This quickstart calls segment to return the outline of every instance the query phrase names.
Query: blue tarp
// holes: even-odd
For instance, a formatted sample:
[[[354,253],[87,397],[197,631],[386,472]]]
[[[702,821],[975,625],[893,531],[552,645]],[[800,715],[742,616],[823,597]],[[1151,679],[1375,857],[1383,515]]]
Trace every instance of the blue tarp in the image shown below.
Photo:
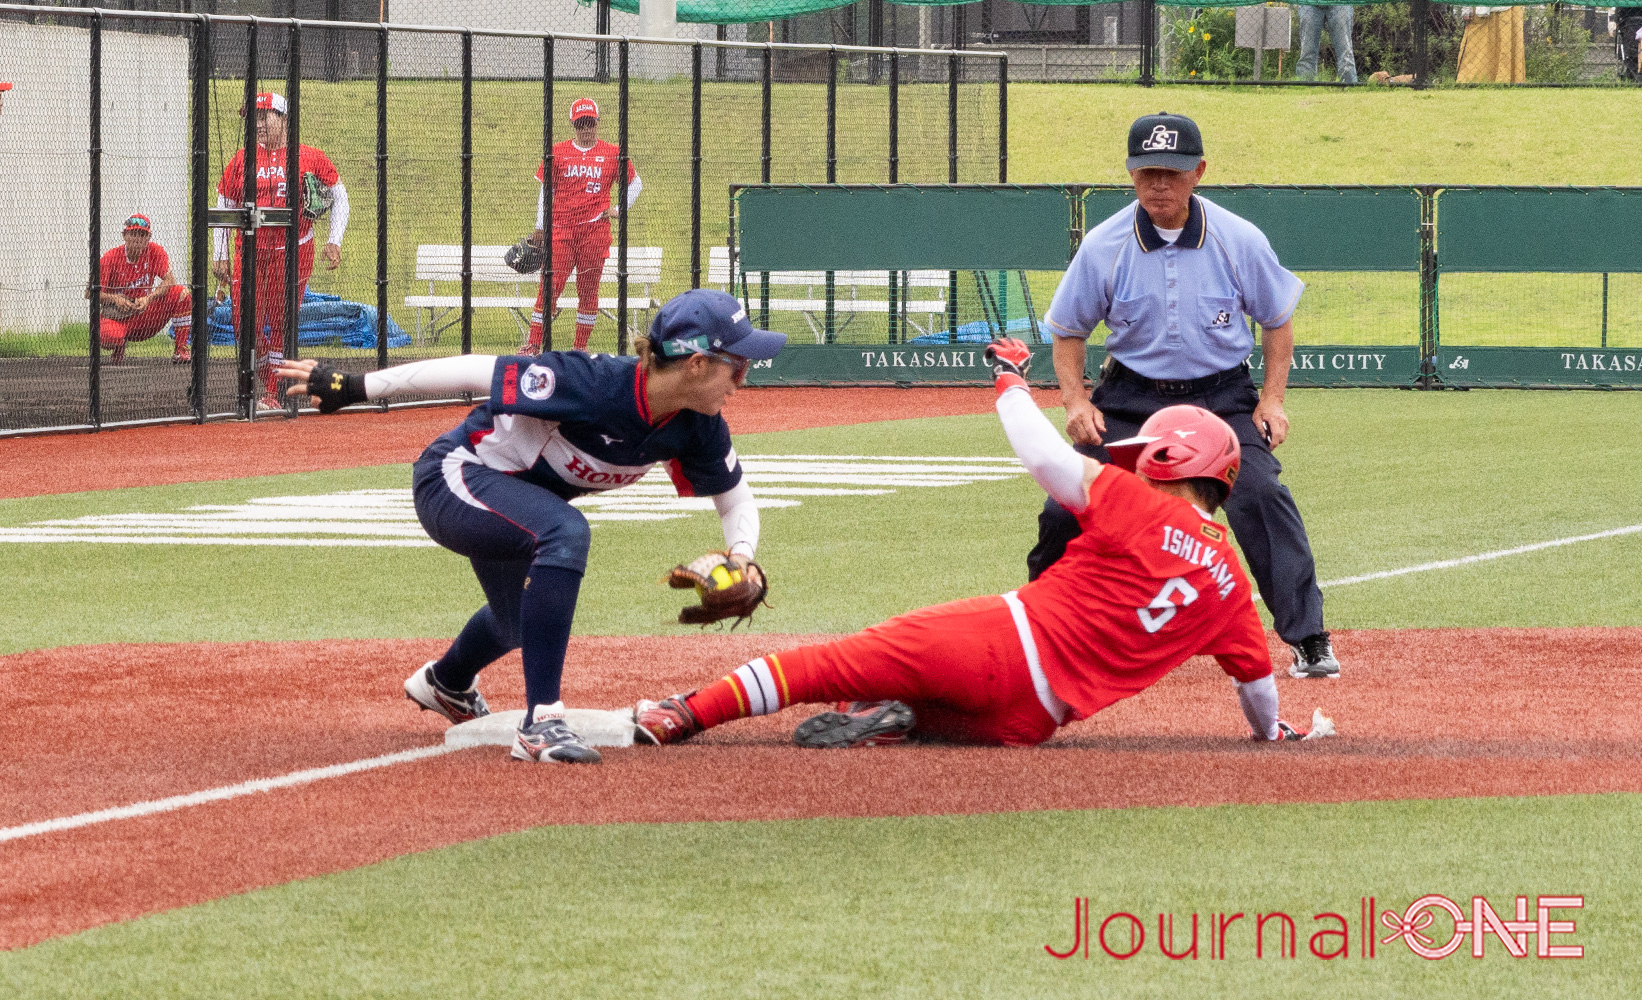
[[[922,345],[969,344],[986,344],[992,342],[992,326],[984,319],[959,325],[955,333],[940,331],[913,338],[908,343]],[[1031,342],[1031,320],[1027,317],[1020,317],[1009,320],[1006,332]],[[1039,336],[1039,342],[1044,342],[1046,338]]]
[[[299,314],[298,343],[302,346],[338,345],[349,348],[372,349],[376,347],[377,314],[373,306],[341,300],[339,296],[308,291],[303,299]],[[212,345],[231,345],[235,343],[233,327],[233,300],[225,300],[213,307],[209,314],[208,326]],[[389,317],[387,323],[388,346],[393,348],[410,346],[413,340]]]

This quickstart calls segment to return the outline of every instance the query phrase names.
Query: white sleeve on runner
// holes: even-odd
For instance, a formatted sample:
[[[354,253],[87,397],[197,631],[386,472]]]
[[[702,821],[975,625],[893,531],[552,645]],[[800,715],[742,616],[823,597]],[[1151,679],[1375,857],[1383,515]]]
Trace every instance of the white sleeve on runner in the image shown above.
[[[1080,511],[1088,505],[1087,471],[1091,461],[1078,453],[1057,433],[1024,386],[1017,386],[1001,393],[996,402],[996,408],[1011,446],[1027,470],[1052,498],[1071,511]]]
[[[1244,716],[1250,725],[1253,733],[1267,740],[1276,740],[1278,736],[1279,701],[1274,676],[1269,675],[1246,683],[1233,679]]]
[[[752,491],[744,478],[728,491],[713,496],[713,501],[721,519],[726,547],[732,553],[754,558],[760,531],[760,521],[757,505]]]
[[[465,392],[489,394],[497,356],[475,354],[449,357],[405,364],[365,374],[366,397],[372,399],[404,393],[448,393]]]
[[[350,204],[345,186],[340,179],[331,188],[333,200],[330,216],[330,227],[327,242],[340,247],[349,220]]]
[[[536,229],[545,229],[545,183],[539,185],[537,213],[536,220]]]
[[[229,256],[229,231],[224,228],[214,228],[212,232],[213,238],[213,260],[227,260]],[[217,204],[218,208],[228,209],[241,207],[241,202],[229,198],[219,193]]]

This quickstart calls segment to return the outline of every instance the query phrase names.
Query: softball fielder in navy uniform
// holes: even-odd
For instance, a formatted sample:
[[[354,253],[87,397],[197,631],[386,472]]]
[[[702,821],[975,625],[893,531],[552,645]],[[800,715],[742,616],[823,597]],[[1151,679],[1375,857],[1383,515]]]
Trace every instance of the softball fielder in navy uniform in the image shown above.
[[[720,411],[754,360],[772,359],[785,343],[785,335],[752,328],[740,303],[723,292],[694,289],[660,308],[638,358],[555,351],[532,357],[464,356],[410,364],[358,376],[325,369],[311,379],[315,391],[334,389],[330,407],[406,392],[489,392],[489,400],[427,448],[414,467],[414,499],[419,519],[433,540],[470,560],[487,598],[445,654],[416,671],[405,683],[406,697],[456,723],[489,714],[475,681],[480,671],[515,647],[523,651],[527,711],[511,755],[526,760],[595,763],[601,758],[565,725],[559,682],[591,536],[586,518],[569,502],[576,497],[632,484],[663,462],[681,496],[712,496],[733,558],[750,565],[758,540],[759,516]],[[316,361],[283,365],[282,376],[299,380],[288,393],[306,395]]]

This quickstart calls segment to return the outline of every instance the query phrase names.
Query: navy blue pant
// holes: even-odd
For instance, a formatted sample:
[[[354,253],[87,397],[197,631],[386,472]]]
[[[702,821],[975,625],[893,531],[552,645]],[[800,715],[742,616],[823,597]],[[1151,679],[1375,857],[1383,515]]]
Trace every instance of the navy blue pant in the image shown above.
[[[469,687],[480,670],[512,649],[523,649],[527,708],[560,700],[560,679],[573,615],[590,544],[590,529],[586,518],[566,500],[545,488],[479,464],[458,460],[450,443],[442,440],[428,449],[418,461],[413,477],[415,506],[420,522],[434,541],[469,560],[487,598],[487,604],[473,615],[449,650],[434,666],[439,683],[459,691]]]
[[[1190,404],[1210,410],[1231,424],[1241,444],[1241,469],[1225,506],[1227,518],[1280,637],[1291,643],[1324,630],[1322,596],[1316,582],[1314,560],[1301,516],[1289,491],[1278,479],[1282,467],[1253,423],[1252,413],[1260,398],[1246,370],[1198,395],[1166,397],[1129,380],[1107,376],[1098,383],[1090,399],[1104,417],[1107,441],[1135,436],[1146,419],[1167,405]],[[1029,579],[1034,579],[1062,556],[1068,543],[1082,532],[1074,516],[1051,498],[1040,515],[1039,540],[1027,557]],[[1110,457],[1102,446],[1078,446],[1079,452],[1104,462]]]

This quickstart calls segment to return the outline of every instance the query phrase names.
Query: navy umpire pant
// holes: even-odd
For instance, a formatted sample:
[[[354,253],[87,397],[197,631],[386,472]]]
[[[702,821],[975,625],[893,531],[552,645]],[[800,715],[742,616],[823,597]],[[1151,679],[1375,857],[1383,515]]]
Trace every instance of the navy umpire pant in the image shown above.
[[[548,489],[484,465],[461,461],[452,443],[443,438],[427,449],[414,467],[413,492],[418,518],[431,538],[445,548],[468,558],[487,598],[487,605],[474,614],[444,657],[435,663],[435,676],[446,688],[467,690],[480,670],[512,649],[522,649],[528,707],[560,701],[560,682],[570,629],[591,540],[590,525],[578,509]]]
[[[1225,373],[1224,380],[1193,395],[1168,396],[1138,382],[1105,372],[1090,399],[1106,420],[1105,440],[1120,440],[1137,435],[1142,424],[1155,412],[1169,405],[1190,404],[1209,410],[1228,422],[1239,439],[1242,455],[1239,476],[1225,506],[1226,516],[1279,635],[1290,644],[1323,631],[1322,596],[1316,582],[1314,560],[1303,522],[1291,494],[1278,478],[1282,467],[1251,418],[1260,397],[1245,367]],[[1082,532],[1074,516],[1051,498],[1040,515],[1039,540],[1027,557],[1029,579],[1035,579],[1062,556],[1068,543]],[[1077,451],[1103,462],[1110,460],[1104,447],[1079,445]]]

